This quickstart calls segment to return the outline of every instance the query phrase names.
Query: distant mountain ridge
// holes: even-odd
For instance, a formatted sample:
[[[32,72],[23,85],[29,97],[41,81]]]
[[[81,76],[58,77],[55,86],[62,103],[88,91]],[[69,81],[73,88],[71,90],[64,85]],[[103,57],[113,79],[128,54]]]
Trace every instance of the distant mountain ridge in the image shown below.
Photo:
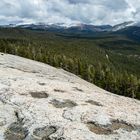
[[[52,24],[47,24],[43,23],[33,24],[23,24],[19,25],[13,24],[1,26],[1,28],[18,28],[32,30],[42,31],[46,31],[53,32],[61,36],[76,37],[84,37],[89,38],[94,37],[98,37],[112,35],[122,35],[134,40],[140,42],[140,22],[136,22],[130,21],[129,22],[125,22],[120,24],[114,25],[116,26],[106,25],[100,25],[82,24],[72,24],[68,26],[67,27],[64,23]]]
[[[136,27],[140,27],[140,23],[138,23],[133,21],[130,21],[126,22],[112,26],[110,25],[100,25],[84,24],[83,23],[77,24],[72,24],[68,26],[67,27],[64,23],[50,24],[41,23],[33,24],[19,24],[21,25],[17,24],[18,25],[14,24],[11,24],[3,26],[4,27],[14,27],[25,28],[32,29],[37,30],[35,29],[48,30],[52,30],[54,29],[61,30],[59,29],[64,30],[77,30],[94,32],[102,32],[107,31],[107,32],[111,31],[115,32],[113,31],[118,31],[126,28],[134,26]]]

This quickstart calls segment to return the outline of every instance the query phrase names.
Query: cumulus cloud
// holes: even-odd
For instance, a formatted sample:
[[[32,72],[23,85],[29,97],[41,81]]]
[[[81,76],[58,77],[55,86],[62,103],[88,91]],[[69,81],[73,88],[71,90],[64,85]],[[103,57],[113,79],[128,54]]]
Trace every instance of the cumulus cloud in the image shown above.
[[[76,23],[97,24],[95,25],[108,24],[112,24],[112,25],[120,23],[126,21],[139,21],[140,19],[140,0],[115,0],[117,1],[109,0],[1,0],[0,7],[0,24],[23,23],[36,23],[40,22],[49,23],[62,23],[69,24]]]

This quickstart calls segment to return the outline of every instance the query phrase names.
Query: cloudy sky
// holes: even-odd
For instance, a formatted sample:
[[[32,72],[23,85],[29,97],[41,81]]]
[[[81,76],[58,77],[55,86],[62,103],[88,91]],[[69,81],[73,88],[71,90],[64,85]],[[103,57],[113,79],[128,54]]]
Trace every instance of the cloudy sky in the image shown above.
[[[112,24],[112,25],[124,22],[125,21],[140,21],[140,0],[0,0],[0,24],[4,24],[25,23],[36,23],[41,22],[50,23],[64,23],[70,25],[68,24],[79,23],[83,23],[99,25],[104,24]]]

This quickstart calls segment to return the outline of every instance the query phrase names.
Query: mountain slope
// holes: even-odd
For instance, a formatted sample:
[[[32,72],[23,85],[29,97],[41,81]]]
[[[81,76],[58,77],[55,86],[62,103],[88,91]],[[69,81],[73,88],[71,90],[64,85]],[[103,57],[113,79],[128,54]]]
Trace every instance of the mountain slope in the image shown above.
[[[0,140],[38,140],[43,139],[56,140],[92,140],[96,139],[101,140],[113,140],[117,139],[122,140],[126,139],[129,140],[135,139],[139,139],[140,135],[139,131],[140,129],[140,102],[136,100],[128,98],[115,95],[99,88],[81,79],[74,75],[63,70],[54,68],[48,65],[23,58],[6,54],[0,54]]]

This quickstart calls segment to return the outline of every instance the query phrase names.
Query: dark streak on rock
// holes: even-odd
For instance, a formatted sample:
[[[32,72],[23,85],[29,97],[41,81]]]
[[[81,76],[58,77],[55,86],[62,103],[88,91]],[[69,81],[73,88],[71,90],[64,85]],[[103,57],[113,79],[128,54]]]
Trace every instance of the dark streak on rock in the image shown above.
[[[38,92],[40,91],[35,91],[37,92],[30,92],[31,96],[34,98],[48,98],[49,95],[44,91]]]
[[[87,102],[86,100],[86,103],[90,103],[91,105],[102,106],[104,106],[98,102],[92,100],[88,100]]]
[[[30,73],[40,73],[38,72],[33,70],[33,71],[22,69],[12,66],[7,66],[7,68],[15,69],[23,72]]]
[[[18,122],[22,123],[24,118],[22,118],[19,116],[19,112],[17,111],[14,112]]]
[[[74,89],[78,91],[83,92],[83,90],[78,88],[79,87],[74,87]]]
[[[55,92],[59,92],[64,93],[66,91],[58,89],[54,89]]]
[[[38,82],[39,85],[43,86],[47,85],[46,84],[42,82]]]

